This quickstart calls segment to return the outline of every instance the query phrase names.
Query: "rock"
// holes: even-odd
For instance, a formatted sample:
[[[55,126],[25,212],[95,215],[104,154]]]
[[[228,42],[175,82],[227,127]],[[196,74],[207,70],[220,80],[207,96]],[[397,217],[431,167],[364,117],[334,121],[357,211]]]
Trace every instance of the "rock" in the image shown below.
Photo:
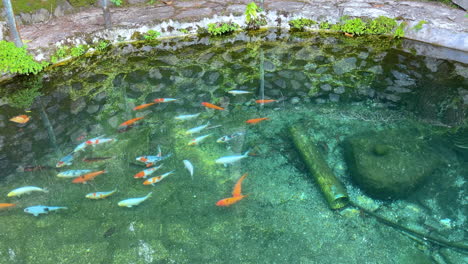
[[[187,78],[200,78],[203,72],[203,68],[199,66],[193,65],[191,66],[187,66],[181,69],[180,68],[181,75]]]
[[[404,130],[389,130],[391,131],[369,132],[360,134],[346,138],[343,145],[346,161],[349,167],[352,179],[366,192],[373,197],[381,199],[392,199],[403,198],[414,192],[432,173],[441,163],[439,157],[427,146],[425,142],[414,136],[410,131]]]
[[[54,12],[54,16],[59,17],[59,16],[63,16],[68,13],[69,13],[73,10],[73,6],[67,1],[60,1],[59,3],[58,1],[57,7]]]
[[[320,89],[324,91],[331,91],[332,89],[331,85],[327,84],[324,84],[320,86]]]
[[[206,84],[211,85],[215,84],[220,78],[221,76],[219,72],[217,71],[207,71],[204,75],[202,79],[204,80]],[[222,80],[221,81],[222,83]]]
[[[31,15],[31,23],[37,23],[41,22],[46,21],[51,17],[51,14],[46,9],[42,8],[35,13]]]
[[[356,64],[357,60],[355,57],[351,57],[347,58],[344,58],[340,60],[336,61],[336,62],[333,66],[334,72],[337,74],[341,74],[349,72],[356,68]]]
[[[0,21],[0,41],[3,40],[4,40],[4,36],[6,32],[5,33],[6,29],[6,22]]]
[[[468,0],[451,0],[452,2],[461,7],[465,10],[468,10]]]
[[[275,71],[276,67],[275,64],[270,61],[266,60],[264,62],[264,70],[267,71],[271,72]]]
[[[86,113],[92,114],[96,113],[99,109],[99,105],[92,105],[88,106],[88,107],[86,111],[88,112]]]
[[[72,102],[70,106],[71,110],[70,111],[71,113],[76,115],[78,113],[82,111],[86,105],[86,102],[84,98],[82,97],[81,97],[75,101]]]

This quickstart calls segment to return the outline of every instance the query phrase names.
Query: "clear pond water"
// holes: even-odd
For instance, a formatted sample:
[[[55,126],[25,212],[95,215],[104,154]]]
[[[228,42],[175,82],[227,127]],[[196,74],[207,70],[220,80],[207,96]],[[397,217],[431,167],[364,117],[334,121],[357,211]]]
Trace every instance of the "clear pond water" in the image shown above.
[[[461,263],[466,257],[468,148],[467,117],[468,95],[468,66],[462,63],[417,55],[410,50],[411,42],[394,42],[387,39],[348,38],[334,35],[307,36],[268,31],[254,37],[240,35],[225,39],[191,38],[150,43],[125,44],[50,70],[39,76],[19,77],[0,85],[2,96],[0,108],[0,203],[16,203],[15,208],[0,210],[0,263],[434,263]],[[350,206],[341,210],[331,210],[292,141],[289,127],[299,125],[318,149],[332,172],[345,185],[351,201],[403,227],[457,244],[453,247],[424,240],[383,223],[358,208]],[[380,170],[378,163],[359,169],[353,168],[346,156],[358,156],[367,143],[348,151],[346,142],[359,135],[366,142],[383,143],[383,149],[375,148],[369,157],[382,159],[397,174],[422,177],[411,184],[399,183],[405,192],[396,198],[392,194],[367,190],[352,173]],[[146,168],[136,157],[156,154],[159,145],[163,155],[171,153],[153,177],[175,169],[173,174],[152,186],[132,176]],[[56,163],[82,142],[101,135],[115,140],[74,153],[72,165],[56,168]],[[59,178],[56,174],[71,169],[107,170],[87,184],[74,184],[71,178]],[[229,207],[216,206],[216,201],[230,197],[238,178],[246,172],[241,191],[248,196]],[[66,210],[51,211],[36,217],[22,210],[33,205],[66,206]],[[47,187],[48,193],[36,192],[18,197],[6,197],[10,191],[21,186]],[[417,141],[416,147],[405,152],[410,156],[386,158],[388,146],[397,148]],[[116,204],[124,199],[144,196],[151,191],[153,196],[133,208],[120,207]],[[215,162],[219,157],[242,154],[249,150],[249,156],[226,167]],[[116,193],[102,200],[85,199],[87,193],[117,189]],[[172,102],[155,104],[135,111],[134,107],[151,102],[157,98],[177,98]],[[26,124],[11,123],[10,118],[22,114],[32,116]],[[216,143],[217,138],[238,132],[242,135],[226,143]],[[119,124],[137,117],[144,117],[132,126],[119,130]],[[187,121],[175,120],[177,115],[201,113],[198,117]],[[193,135],[187,135],[186,130],[209,123],[208,127]],[[193,138],[209,134],[207,138],[195,146],[187,145]],[[183,160],[189,160],[194,166],[193,178],[184,166]],[[208,102],[226,108],[219,110],[203,107],[201,102]],[[228,90],[244,90],[252,93],[239,95],[229,94]],[[269,118],[256,124],[247,124],[247,119]],[[257,104],[258,99],[275,99],[271,103]],[[90,163],[90,158],[108,158]]]

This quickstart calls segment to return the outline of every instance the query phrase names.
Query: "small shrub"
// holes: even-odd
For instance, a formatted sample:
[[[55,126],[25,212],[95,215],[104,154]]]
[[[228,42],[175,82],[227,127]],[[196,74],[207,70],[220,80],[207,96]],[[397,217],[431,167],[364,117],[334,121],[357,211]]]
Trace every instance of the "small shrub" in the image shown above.
[[[320,29],[330,29],[331,26],[330,25],[327,21],[324,21],[320,23],[319,26]]]
[[[300,18],[298,19],[294,19],[289,21],[289,24],[292,29],[300,30],[300,31],[304,30],[305,27],[309,27],[315,24],[317,24],[317,22],[313,20],[305,18]]]
[[[342,26],[341,27],[341,31],[342,31],[349,34],[357,35],[361,35],[365,33],[366,31],[366,23],[359,18],[354,18],[356,19],[351,19],[345,20]]]
[[[417,31],[421,30],[423,25],[428,23],[427,22],[427,21],[422,20],[418,22],[413,28],[416,32]]]
[[[26,51],[26,46],[20,47],[16,47],[14,43],[1,40],[0,43],[0,72],[12,73],[27,74],[31,73],[36,74],[49,64],[46,62],[42,62],[40,63],[34,60],[34,58]]]
[[[75,46],[70,49],[70,55],[73,57],[78,57],[82,55],[87,51],[87,47],[84,45],[80,44],[76,46]]]
[[[247,26],[247,29],[258,29],[262,26],[266,25],[267,24],[266,17],[262,14],[259,15],[258,12],[261,12],[261,9],[254,3],[256,2],[252,2],[246,5],[245,18]]]
[[[190,32],[186,29],[179,29],[180,32],[186,34],[188,34]]]
[[[403,22],[399,24],[394,33],[394,37],[396,38],[400,38],[404,37],[405,33],[404,29],[407,25],[407,23],[405,22]]]
[[[379,17],[373,20],[372,20],[367,24],[366,33],[371,34],[388,34],[392,32],[393,30],[397,25],[397,24],[396,20],[388,17],[383,16],[379,16]]]
[[[221,35],[231,33],[239,29],[239,25],[237,23],[231,22],[220,22],[216,23],[210,23],[208,24],[208,28],[207,30],[209,34],[214,36],[219,35]]]
[[[153,40],[157,39],[160,35],[161,33],[157,31],[153,30],[148,30],[147,32],[143,34],[143,38],[146,40]]]
[[[99,41],[95,48],[96,48],[97,51],[103,51],[109,46],[109,42],[104,40],[100,40],[102,41]]]

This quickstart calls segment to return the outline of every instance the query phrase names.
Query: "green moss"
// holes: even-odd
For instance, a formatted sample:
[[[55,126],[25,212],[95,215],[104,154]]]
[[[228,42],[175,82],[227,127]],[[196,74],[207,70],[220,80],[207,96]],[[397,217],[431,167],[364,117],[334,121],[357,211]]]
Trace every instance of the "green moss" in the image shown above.
[[[417,31],[421,30],[423,25],[428,23],[427,22],[427,21],[422,20],[420,21],[411,29],[415,29],[413,30]]]

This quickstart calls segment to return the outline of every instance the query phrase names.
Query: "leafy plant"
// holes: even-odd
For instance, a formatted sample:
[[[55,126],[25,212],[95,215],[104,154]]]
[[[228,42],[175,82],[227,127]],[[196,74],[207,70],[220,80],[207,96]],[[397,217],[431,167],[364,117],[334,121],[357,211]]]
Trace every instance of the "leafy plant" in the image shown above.
[[[263,14],[259,15],[258,12],[261,12],[261,9],[254,3],[256,2],[252,2],[248,4],[247,4],[245,12],[245,18],[247,26],[247,29],[256,29],[261,28],[259,27],[267,24],[266,18]]]
[[[423,25],[428,23],[427,22],[427,21],[422,20],[418,22],[413,28],[416,32],[417,31],[421,30]]]
[[[70,55],[73,57],[77,57],[82,55],[86,52],[87,48],[87,47],[81,44],[80,44],[76,46],[71,48],[70,51]]]
[[[400,38],[404,37],[405,33],[404,29],[407,25],[407,23],[405,22],[403,22],[399,24],[394,33],[394,37],[396,38]]]
[[[330,25],[327,21],[324,21],[320,23],[319,26],[320,29],[330,29],[331,26]]]
[[[49,64],[46,62],[42,62],[40,63],[34,60],[34,58],[27,52],[25,44],[23,47],[16,47],[14,43],[1,40],[0,43],[0,71],[3,72],[12,73],[27,74],[31,73],[36,74],[41,71],[44,67]]]
[[[101,51],[105,50],[109,45],[109,42],[104,40],[101,40],[101,42],[100,40],[96,46],[96,50]]]
[[[309,27],[312,25],[317,24],[317,22],[313,20],[305,18],[300,18],[298,19],[294,19],[289,21],[289,24],[292,29],[300,30],[300,31],[304,30],[305,27]]]
[[[227,34],[235,31],[239,29],[239,25],[237,23],[231,22],[219,22],[217,23],[210,23],[208,24],[208,28],[207,30],[210,35],[214,35],[214,36],[218,35]]]
[[[111,0],[109,1],[113,3],[117,6],[123,5],[122,4],[122,0]]]
[[[147,32],[143,34],[143,38],[146,40],[153,40],[157,39],[160,35],[161,33],[157,31],[153,30],[148,30]]]
[[[180,32],[186,34],[188,34],[190,32],[186,29],[179,29]]]
[[[333,31],[340,32],[341,30],[341,25],[340,23],[336,23],[336,24],[331,25],[330,30]]]
[[[397,24],[396,20],[388,17],[383,16],[379,16],[379,17],[373,20],[372,20],[367,24],[366,33],[371,34],[387,34],[392,32],[393,30],[397,25]]]
[[[56,63],[56,62],[61,60],[68,56],[70,52],[70,48],[67,46],[62,46],[57,50],[55,51],[54,55],[51,56],[51,61],[52,63]]]
[[[342,31],[349,34],[357,35],[361,35],[365,33],[366,33],[366,23],[359,18],[355,18],[355,19],[346,19],[341,27],[341,31]]]

